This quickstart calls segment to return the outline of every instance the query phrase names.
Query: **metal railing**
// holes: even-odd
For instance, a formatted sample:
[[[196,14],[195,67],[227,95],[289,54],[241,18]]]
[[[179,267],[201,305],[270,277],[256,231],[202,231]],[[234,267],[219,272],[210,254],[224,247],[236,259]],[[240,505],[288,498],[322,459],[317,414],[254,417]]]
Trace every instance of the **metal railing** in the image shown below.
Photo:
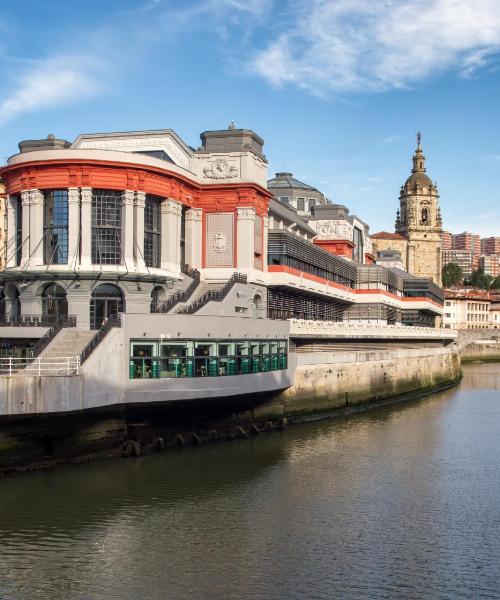
[[[217,290],[209,290],[196,299],[193,303],[178,311],[178,314],[194,314],[210,301],[215,301],[219,302],[224,300],[234,285],[238,283],[245,284],[247,283],[247,276],[241,273],[235,272],[223,287]]]
[[[87,344],[82,351],[79,356],[80,365],[83,364],[90,355],[94,350],[101,342],[110,330],[115,327],[121,327],[121,314],[114,314],[107,318],[107,319]]]
[[[12,376],[17,375],[26,376],[24,375],[47,376],[63,375],[67,376],[80,374],[80,356],[73,356],[71,357],[52,357],[44,358],[40,357],[33,359],[29,357],[10,357],[0,358],[0,375]]]
[[[76,327],[76,315],[65,315],[58,318],[51,327],[30,350],[30,358],[33,359],[39,356],[41,353],[61,330],[66,327]]]
[[[159,313],[168,313],[173,307],[182,302],[186,302],[191,296],[200,283],[200,272],[192,267],[186,266],[181,270],[184,274],[192,278],[192,281],[186,290],[179,290],[174,293],[165,301],[163,303],[152,309],[152,312]]]
[[[25,314],[24,315],[14,316],[4,316],[0,317],[0,327],[50,327],[55,324],[56,319],[54,316]]]

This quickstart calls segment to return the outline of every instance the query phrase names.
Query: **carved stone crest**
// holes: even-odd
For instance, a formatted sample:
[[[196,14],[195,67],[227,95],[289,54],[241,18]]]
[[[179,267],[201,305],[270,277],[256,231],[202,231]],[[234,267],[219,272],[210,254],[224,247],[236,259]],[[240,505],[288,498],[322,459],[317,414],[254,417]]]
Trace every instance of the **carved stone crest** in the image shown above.
[[[221,233],[215,233],[213,236],[213,246],[214,250],[218,253],[223,253],[227,246],[227,238],[225,233],[219,232]]]
[[[310,221],[310,225],[315,226],[315,228],[319,238],[328,239],[352,239],[352,226],[349,222],[342,220],[331,220],[329,221]]]
[[[217,159],[209,166],[204,168],[203,172],[206,177],[213,179],[226,179],[233,178],[238,176],[238,169],[234,166],[230,165],[227,160],[223,159]]]

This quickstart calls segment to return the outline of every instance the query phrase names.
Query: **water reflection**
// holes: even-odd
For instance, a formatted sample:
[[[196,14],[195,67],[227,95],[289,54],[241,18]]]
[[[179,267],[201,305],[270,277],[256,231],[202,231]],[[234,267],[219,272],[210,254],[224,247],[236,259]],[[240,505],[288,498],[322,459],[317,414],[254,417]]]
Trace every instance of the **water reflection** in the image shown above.
[[[189,599],[341,599],[500,598],[500,571],[497,558],[500,552],[498,495],[500,491],[500,395],[499,367],[493,364],[467,366],[461,387],[419,401],[382,408],[344,419],[314,423],[254,439],[131,460],[84,465],[0,481],[0,598],[19,600]]]

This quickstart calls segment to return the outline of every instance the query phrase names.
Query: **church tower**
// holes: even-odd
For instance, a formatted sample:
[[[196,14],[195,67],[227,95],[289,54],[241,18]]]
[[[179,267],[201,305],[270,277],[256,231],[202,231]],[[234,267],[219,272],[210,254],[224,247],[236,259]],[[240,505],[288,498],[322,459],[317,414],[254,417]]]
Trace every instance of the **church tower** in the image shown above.
[[[405,261],[408,272],[416,276],[430,277],[437,285],[441,285],[441,277],[442,259],[441,255],[442,221],[438,202],[439,196],[437,187],[426,173],[425,158],[421,145],[421,136],[420,131],[417,135],[417,146],[413,159],[413,168],[410,176],[401,188],[400,198],[400,208],[397,212],[396,223],[396,232],[403,235],[408,241],[406,251],[407,255]]]

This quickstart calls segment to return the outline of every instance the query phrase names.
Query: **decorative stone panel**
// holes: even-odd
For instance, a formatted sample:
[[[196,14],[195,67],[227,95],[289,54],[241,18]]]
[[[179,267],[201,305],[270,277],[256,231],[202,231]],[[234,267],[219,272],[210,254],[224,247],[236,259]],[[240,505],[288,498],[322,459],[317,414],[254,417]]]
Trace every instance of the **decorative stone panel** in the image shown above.
[[[234,262],[234,213],[209,213],[206,217],[206,267],[232,267]]]

